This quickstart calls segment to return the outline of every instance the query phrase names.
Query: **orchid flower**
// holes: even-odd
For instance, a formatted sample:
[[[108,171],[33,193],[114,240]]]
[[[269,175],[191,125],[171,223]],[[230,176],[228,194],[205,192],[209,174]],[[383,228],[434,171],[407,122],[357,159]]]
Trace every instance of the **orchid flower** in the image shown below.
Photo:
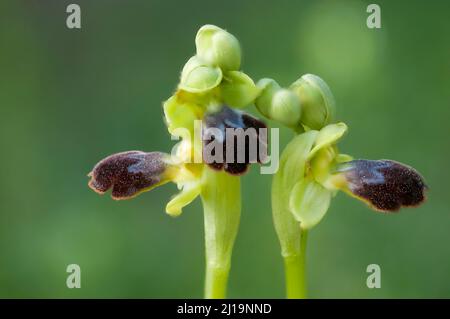
[[[257,82],[262,91],[255,104],[262,114],[294,130],[297,134],[282,152],[279,169],[273,178],[272,191],[272,209],[275,228],[281,245],[281,252],[284,260],[286,280],[286,293],[289,298],[306,298],[305,262],[307,237],[308,231],[317,225],[324,217],[336,192],[340,190],[366,203],[374,210],[385,212],[394,212],[403,207],[413,207],[422,203],[425,199],[426,186],[420,174],[409,166],[390,160],[353,160],[351,156],[339,152],[336,145],[346,132],[348,126],[344,123],[332,123],[335,106],[335,100],[327,84],[318,76],[307,74],[296,81],[287,89],[281,88],[274,80],[264,79]],[[285,98],[279,99],[281,93]]]
[[[250,163],[262,162],[264,156],[252,157],[244,146],[244,161],[238,161],[237,144],[231,161],[216,160],[227,152],[225,134],[228,129],[254,129],[255,136],[264,152],[267,142],[265,137],[259,135],[259,128],[266,128],[264,123],[238,109],[251,105],[259,94],[259,89],[250,77],[239,70],[241,53],[239,43],[235,37],[226,31],[215,26],[207,25],[199,29],[195,40],[197,52],[183,67],[179,83],[175,92],[163,105],[164,114],[169,133],[176,138],[182,138],[171,153],[132,151],[115,154],[100,161],[89,174],[90,178],[89,186],[95,191],[102,194],[112,188],[112,199],[120,200],[132,198],[144,192],[169,182],[175,183],[181,191],[167,203],[166,212],[173,217],[181,214],[184,207],[200,196],[202,200],[204,212],[206,263],[205,298],[225,298],[226,290],[233,246],[238,229],[241,208],[240,187],[240,176],[246,172]],[[218,156],[208,157],[208,150]],[[210,134],[210,128],[216,129],[216,134]]]

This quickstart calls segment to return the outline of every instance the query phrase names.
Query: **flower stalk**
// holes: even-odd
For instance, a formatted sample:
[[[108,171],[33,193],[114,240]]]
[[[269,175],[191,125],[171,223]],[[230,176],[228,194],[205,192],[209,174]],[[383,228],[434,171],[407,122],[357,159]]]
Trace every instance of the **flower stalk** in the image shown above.
[[[293,255],[284,256],[285,279],[286,285],[286,295],[288,299],[303,299],[307,298],[306,268],[306,250],[308,233],[307,229],[300,232],[300,250],[299,254]]]
[[[203,186],[201,195],[204,211],[205,241],[206,272],[205,285],[205,298],[211,299],[226,298],[227,285],[231,262],[232,250],[239,226],[241,207],[240,178],[226,173],[222,171],[214,171],[208,168],[204,170],[203,181]]]

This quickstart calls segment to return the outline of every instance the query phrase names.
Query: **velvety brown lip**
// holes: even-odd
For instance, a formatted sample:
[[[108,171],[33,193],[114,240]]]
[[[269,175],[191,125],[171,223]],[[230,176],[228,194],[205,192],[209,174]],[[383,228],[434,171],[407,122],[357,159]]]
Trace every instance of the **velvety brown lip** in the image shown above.
[[[373,208],[380,211],[389,212],[398,211],[401,207],[418,206],[425,200],[425,191],[427,187],[421,175],[413,168],[398,162],[390,160],[365,160],[361,159],[351,161],[343,164],[339,169],[344,175],[348,183],[348,188],[355,196],[359,197],[370,204]]]
[[[161,182],[161,175],[167,167],[163,160],[166,154],[158,152],[152,152],[148,153],[140,151],[129,151],[111,155],[100,161],[87,176],[91,177],[88,186],[98,193],[103,194],[112,187],[112,198],[118,200],[131,198],[137,195],[141,192]]]
[[[207,114],[203,120],[204,127],[209,128],[213,127],[218,129],[222,132],[222,136],[225,137],[226,129],[228,128],[243,129],[254,128],[256,132],[255,140],[259,140],[258,147],[258,153],[257,158],[250,158],[249,145],[248,139],[246,139],[245,148],[246,151],[244,163],[238,163],[237,150],[237,140],[235,137],[234,150],[234,157],[232,162],[228,163],[220,163],[214,162],[206,164],[213,169],[218,170],[223,170],[232,175],[242,175],[247,171],[250,163],[255,162],[262,163],[267,156],[267,136],[264,137],[259,135],[259,128],[267,128],[265,123],[250,115],[231,108],[227,106],[223,106],[219,112]],[[216,139],[214,136],[210,137],[203,137],[203,143],[204,147]],[[223,154],[223,158],[226,159],[226,145],[225,140],[220,142],[222,146]],[[259,148],[263,148],[260,152]]]

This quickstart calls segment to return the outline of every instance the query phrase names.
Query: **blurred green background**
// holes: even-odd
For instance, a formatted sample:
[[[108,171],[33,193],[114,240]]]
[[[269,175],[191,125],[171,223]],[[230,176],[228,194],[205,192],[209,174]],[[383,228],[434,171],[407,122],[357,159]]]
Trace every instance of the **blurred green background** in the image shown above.
[[[391,216],[373,212],[363,204],[341,193],[335,198],[327,216],[310,234],[308,250],[308,271],[310,296],[314,298],[365,298],[450,297],[450,194],[449,190],[450,50],[449,1],[376,1],[381,7],[382,29],[368,29],[366,25],[368,1],[172,1],[23,1],[3,0],[0,4],[0,230],[0,297],[104,297],[185,298],[202,297],[204,265],[202,211],[198,200],[175,220],[164,213],[165,204],[177,188],[171,183],[130,201],[114,202],[107,196],[100,197],[88,188],[86,175],[97,161],[112,153],[132,149],[170,151],[172,144],[162,119],[161,102],[172,94],[182,65],[194,52],[194,35],[201,25],[211,23],[225,28],[238,37],[243,49],[243,70],[254,78],[271,77],[287,86],[304,73],[316,73],[328,82],[337,100],[338,118],[349,125],[349,133],[340,145],[341,150],[358,158],[390,158],[412,165],[423,174],[430,188],[427,204]],[[259,170],[255,167],[243,179],[243,211],[240,231],[236,242],[228,296],[235,298],[284,298],[283,269],[270,212],[270,175],[259,176]],[[82,30],[71,30],[66,27],[66,6],[73,2],[80,4],[82,12]],[[66,266],[72,263],[81,265],[82,289],[67,289],[66,284]],[[382,271],[382,289],[368,289],[366,267],[372,263],[380,264]],[[290,132],[282,130],[282,145],[290,139]]]

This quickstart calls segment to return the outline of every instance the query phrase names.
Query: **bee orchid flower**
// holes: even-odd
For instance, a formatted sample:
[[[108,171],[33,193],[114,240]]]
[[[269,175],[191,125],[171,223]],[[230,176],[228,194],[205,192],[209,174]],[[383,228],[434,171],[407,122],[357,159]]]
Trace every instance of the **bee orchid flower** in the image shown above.
[[[327,84],[318,76],[307,74],[292,84],[288,89],[298,100],[283,105],[283,112],[277,113],[280,108],[275,97],[282,89],[272,80],[265,79],[258,82],[263,91],[257,102],[257,107],[272,118],[293,129],[297,134],[282,152],[279,171],[274,175],[272,187],[272,209],[275,228],[281,245],[281,250],[284,261],[286,280],[286,293],[289,298],[306,298],[305,262],[307,237],[308,231],[317,225],[327,213],[331,200],[339,190],[361,200],[377,211],[394,212],[403,207],[412,207],[421,204],[425,198],[426,186],[420,174],[409,166],[390,160],[353,160],[351,156],[339,153],[336,143],[347,133],[347,125],[343,123],[332,123],[335,106],[334,99]],[[287,122],[282,114],[300,112],[286,109],[301,109],[301,118],[295,123]]]
[[[267,145],[266,135],[259,135],[260,129],[265,128],[265,123],[239,109],[253,104],[260,91],[249,76],[239,70],[241,53],[239,43],[235,37],[226,31],[215,26],[207,25],[199,29],[196,38],[196,55],[189,59],[182,70],[179,83],[175,92],[163,105],[164,117],[169,132],[172,136],[181,140],[171,153],[132,151],[115,154],[100,161],[89,174],[89,186],[98,193],[102,194],[112,188],[111,198],[118,200],[129,199],[169,182],[175,183],[181,191],[166,204],[166,212],[172,216],[180,216],[184,207],[200,196],[202,200],[204,211],[206,261],[205,298],[225,298],[233,246],[238,229],[241,208],[240,175],[244,174],[251,163],[261,162]],[[245,131],[250,130],[253,137],[258,141],[262,151],[253,156],[248,143],[240,144],[233,139],[231,151],[225,137],[229,129]],[[230,160],[228,153],[232,155]]]

